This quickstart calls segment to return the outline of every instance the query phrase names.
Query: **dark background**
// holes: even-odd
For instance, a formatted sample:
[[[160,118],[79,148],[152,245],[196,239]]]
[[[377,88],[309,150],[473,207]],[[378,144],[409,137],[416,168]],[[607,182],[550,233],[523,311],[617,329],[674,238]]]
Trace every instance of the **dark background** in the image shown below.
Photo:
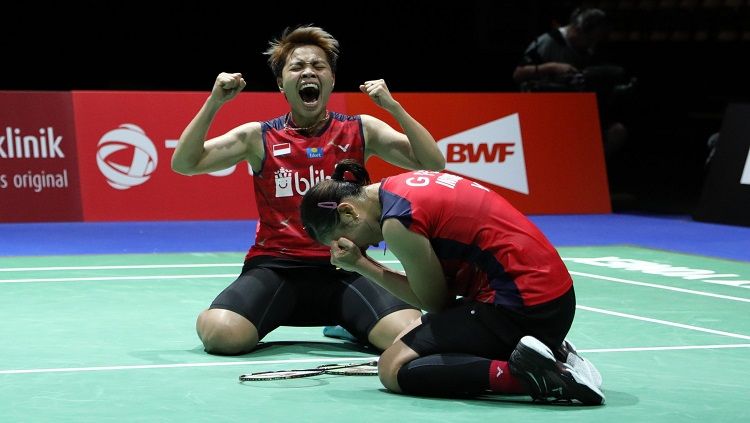
[[[602,60],[622,65],[637,79],[633,110],[626,119],[632,135],[626,148],[608,163],[609,179],[615,210],[691,214],[699,199],[703,181],[708,137],[719,129],[727,103],[749,101],[750,47],[749,0],[457,1],[441,6],[425,1],[389,1],[365,2],[205,2],[195,3],[81,2],[49,6],[30,2],[0,5],[0,90],[168,90],[209,91],[218,72],[242,72],[251,91],[276,91],[275,82],[262,54],[271,38],[278,37],[285,27],[311,23],[325,28],[340,41],[342,50],[337,75],[337,91],[355,91],[362,80],[384,78],[393,92],[517,92],[511,77],[525,47],[535,36],[567,21],[571,11],[579,5],[601,7],[613,19],[613,35],[599,50]]]

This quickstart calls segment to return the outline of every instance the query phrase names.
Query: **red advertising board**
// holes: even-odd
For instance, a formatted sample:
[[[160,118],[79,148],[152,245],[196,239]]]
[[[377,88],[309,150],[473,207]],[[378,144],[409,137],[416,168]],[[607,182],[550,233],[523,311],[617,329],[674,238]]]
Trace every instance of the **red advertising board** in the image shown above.
[[[175,142],[208,96],[207,92],[76,92],[66,93],[13,92],[0,95],[0,221],[50,221],[73,220],[100,221],[153,220],[257,219],[250,168],[244,163],[210,175],[184,176],[171,171],[170,162]],[[504,196],[526,214],[565,213],[608,213],[610,206],[595,96],[583,93],[536,94],[496,93],[395,93],[396,99],[433,134],[447,160],[446,170],[480,181]],[[219,112],[207,136],[216,136],[246,122],[266,120],[286,113],[289,107],[281,93],[242,93]],[[392,117],[362,93],[332,94],[329,108],[346,114],[372,114],[400,129]],[[403,171],[376,158],[367,163],[374,180]]]
[[[73,111],[69,92],[0,92],[0,222],[65,221],[78,221],[82,218],[80,201],[76,146],[73,124]]]
[[[427,93],[414,94],[398,93],[396,97],[409,113],[428,128],[446,157],[446,170],[484,183],[502,195],[523,212],[527,214],[578,213],[610,213],[611,209],[596,100],[593,94],[579,93],[515,94],[479,93],[475,94]],[[364,113],[376,116],[397,127],[397,123],[389,115],[366,98],[356,94],[348,94],[347,107],[351,113]],[[374,180],[402,170],[374,158],[367,164]]]
[[[257,218],[251,173],[246,163],[209,175],[185,176],[171,171],[170,162],[174,146],[181,133],[205,101],[209,93],[127,92],[75,92],[73,94],[77,136],[79,145],[82,195],[84,219],[88,221],[133,220],[169,220],[242,219]],[[289,109],[281,93],[244,93],[222,107],[207,136],[214,137],[246,122],[265,120],[282,115]],[[341,109],[341,102],[332,101],[331,107]]]

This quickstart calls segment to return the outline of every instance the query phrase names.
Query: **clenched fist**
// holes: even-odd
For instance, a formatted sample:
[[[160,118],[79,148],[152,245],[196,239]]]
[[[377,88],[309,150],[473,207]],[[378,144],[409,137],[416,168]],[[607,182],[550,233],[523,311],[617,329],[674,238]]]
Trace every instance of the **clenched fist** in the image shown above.
[[[398,103],[393,98],[384,80],[382,79],[367,81],[360,85],[359,87],[361,91],[369,96],[378,106],[390,111],[392,107]]]
[[[220,73],[217,77],[210,95],[213,100],[222,103],[226,102],[234,98],[247,85],[241,73]]]
[[[363,254],[360,248],[354,244],[351,240],[344,238],[339,238],[339,239],[331,242],[331,264],[342,269],[349,271],[356,271],[356,265],[359,260],[363,258]]]

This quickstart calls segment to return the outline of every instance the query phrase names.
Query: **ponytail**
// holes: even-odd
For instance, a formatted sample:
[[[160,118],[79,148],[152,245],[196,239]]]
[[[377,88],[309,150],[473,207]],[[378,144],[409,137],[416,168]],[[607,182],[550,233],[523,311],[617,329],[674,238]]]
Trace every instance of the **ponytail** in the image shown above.
[[[353,183],[361,186],[370,184],[370,178],[368,173],[364,166],[352,159],[344,159],[337,163],[332,176],[331,177],[334,181]]]

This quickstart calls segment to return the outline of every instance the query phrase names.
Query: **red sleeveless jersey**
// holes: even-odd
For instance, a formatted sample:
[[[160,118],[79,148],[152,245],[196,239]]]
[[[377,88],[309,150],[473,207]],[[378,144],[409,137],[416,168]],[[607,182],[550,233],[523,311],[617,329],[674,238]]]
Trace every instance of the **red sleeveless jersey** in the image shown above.
[[[572,287],[572,280],[562,260],[553,246],[533,223],[498,194],[473,181],[451,174],[426,171],[415,171],[387,178],[382,182],[379,193],[382,208],[381,223],[390,218],[398,219],[406,228],[428,238],[441,264],[451,293],[480,301],[518,309],[548,302],[566,293]]]
[[[310,136],[302,135],[293,129],[285,127],[286,115],[262,123],[262,133],[264,156],[260,172],[254,175],[254,187],[259,216],[255,243],[246,255],[246,259],[259,256],[268,256],[307,260],[330,260],[330,248],[320,244],[310,238],[303,228],[300,216],[301,197],[315,184],[330,177],[337,162],[346,158],[364,163],[364,135],[360,117],[330,112],[329,119],[321,130]]]

